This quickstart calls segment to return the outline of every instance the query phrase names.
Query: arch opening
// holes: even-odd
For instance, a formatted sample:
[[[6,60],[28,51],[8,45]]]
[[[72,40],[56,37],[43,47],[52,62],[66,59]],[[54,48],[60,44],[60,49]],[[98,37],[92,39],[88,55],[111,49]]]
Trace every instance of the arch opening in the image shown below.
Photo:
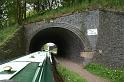
[[[36,34],[34,36],[31,40],[29,48],[29,51],[30,53],[34,52],[39,51],[42,49],[40,48],[44,46],[43,45],[50,42],[55,44],[56,45],[58,50],[57,51],[57,57],[60,57],[70,59],[73,61],[81,63],[83,61],[81,57],[80,56],[80,52],[84,51],[84,47],[83,43],[77,35],[71,31],[67,29],[63,28],[55,27],[50,27],[52,28],[47,28],[40,31]]]
[[[41,51],[48,51],[55,55],[57,55],[57,51],[58,49],[57,45],[51,42],[49,42],[45,44],[41,47]]]

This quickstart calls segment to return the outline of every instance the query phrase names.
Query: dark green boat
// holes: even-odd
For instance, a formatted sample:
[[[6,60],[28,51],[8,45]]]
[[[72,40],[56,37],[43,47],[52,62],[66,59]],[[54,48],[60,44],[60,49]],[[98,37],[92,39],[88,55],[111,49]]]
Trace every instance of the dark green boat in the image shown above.
[[[51,65],[52,61],[51,56],[49,52],[43,52],[40,51],[33,53],[23,57],[19,58],[7,63],[0,65],[0,79],[1,81],[0,82],[4,82],[2,80],[8,80],[18,82],[54,82],[53,74],[52,70],[52,66]]]

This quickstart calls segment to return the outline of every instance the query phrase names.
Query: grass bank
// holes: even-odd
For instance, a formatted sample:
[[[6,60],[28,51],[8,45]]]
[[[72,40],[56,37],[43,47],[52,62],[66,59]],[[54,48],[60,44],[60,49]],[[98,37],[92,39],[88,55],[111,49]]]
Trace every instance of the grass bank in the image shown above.
[[[99,64],[92,63],[88,65],[84,68],[86,69],[90,72],[97,75],[105,78],[110,80],[112,82],[124,82],[124,70],[116,69],[111,69]]]
[[[5,41],[15,32],[16,32],[17,28],[17,25],[12,25],[14,26],[3,28],[4,29],[0,29],[0,45]]]
[[[73,72],[66,68],[60,65],[58,65],[57,68],[58,71],[61,76],[63,77],[64,81],[65,82],[89,82],[87,80],[77,74],[78,73]]]

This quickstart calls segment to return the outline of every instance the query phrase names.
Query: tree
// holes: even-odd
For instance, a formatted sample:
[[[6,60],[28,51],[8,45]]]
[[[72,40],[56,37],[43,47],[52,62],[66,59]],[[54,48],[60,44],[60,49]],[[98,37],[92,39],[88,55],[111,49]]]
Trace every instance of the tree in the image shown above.
[[[3,12],[1,6],[0,8],[0,28],[4,27],[2,25],[2,16]]]
[[[5,1],[3,0],[2,0],[0,2],[0,28],[3,28],[4,24],[3,26],[4,13],[4,5]]]

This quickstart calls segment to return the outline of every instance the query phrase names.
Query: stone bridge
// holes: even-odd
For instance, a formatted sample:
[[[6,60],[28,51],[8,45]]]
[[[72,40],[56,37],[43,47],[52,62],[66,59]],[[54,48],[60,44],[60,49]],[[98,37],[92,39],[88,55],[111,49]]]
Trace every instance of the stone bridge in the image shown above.
[[[36,24],[29,26],[28,27],[28,28],[32,28],[30,27],[33,26],[33,27],[32,31],[31,29],[26,30],[28,31],[27,38],[28,36],[27,43],[27,52],[33,52],[41,50],[41,47],[45,44],[49,42],[55,43],[57,45],[58,49],[58,55],[61,55],[63,57],[68,57],[74,60],[78,61],[79,59],[76,58],[80,58],[80,52],[83,52],[85,50],[89,50],[90,48],[89,41],[85,35],[85,34],[82,33],[77,27],[70,24],[62,23],[46,23],[44,24],[40,23],[36,23]]]
[[[30,52],[34,52],[42,49],[40,48],[46,43],[51,42],[56,44],[58,48],[58,54],[59,56],[68,58],[74,60],[72,61],[81,62],[82,58],[80,56],[80,52],[86,51],[90,51],[95,49],[96,42],[95,44],[95,42],[97,38],[97,35],[92,36],[88,36],[87,34],[87,30],[90,29],[94,29],[98,28],[99,20],[98,21],[99,16],[99,12],[97,11],[93,12],[83,13],[79,13],[71,15],[61,17],[47,21],[38,22],[25,25],[26,29],[27,45],[27,49],[26,51],[30,53]],[[89,39],[93,38],[92,39],[92,40]]]
[[[119,66],[124,67],[124,62],[123,64],[124,56],[124,31],[124,14],[123,12],[103,11],[96,10],[94,11],[89,11],[78,13],[76,13],[49,20],[39,21],[41,22],[32,23],[25,25],[26,39],[27,37],[26,44],[26,52],[28,53],[37,51],[41,49],[41,48],[45,43],[52,42],[56,44],[58,48],[58,55],[62,57],[65,57],[77,62],[82,62],[82,60],[80,56],[80,52],[87,51],[100,51],[100,54],[95,54],[94,59],[96,62],[104,64],[108,66],[119,67]]]
[[[45,43],[52,42],[56,44],[58,48],[58,56],[65,58],[67,58],[77,62],[83,62],[83,60],[80,56],[80,52],[89,51],[93,51],[100,52],[99,54],[95,54],[93,61],[113,67],[119,67],[124,68],[124,12],[102,11],[96,10],[92,11],[88,11],[62,16],[54,19],[37,22],[24,25],[24,29],[22,30],[18,30],[9,41],[6,41],[6,43],[2,45],[0,45],[0,56],[1,56],[0,60],[4,59],[8,60],[8,59],[20,56],[33,52],[40,50],[41,48]]]

